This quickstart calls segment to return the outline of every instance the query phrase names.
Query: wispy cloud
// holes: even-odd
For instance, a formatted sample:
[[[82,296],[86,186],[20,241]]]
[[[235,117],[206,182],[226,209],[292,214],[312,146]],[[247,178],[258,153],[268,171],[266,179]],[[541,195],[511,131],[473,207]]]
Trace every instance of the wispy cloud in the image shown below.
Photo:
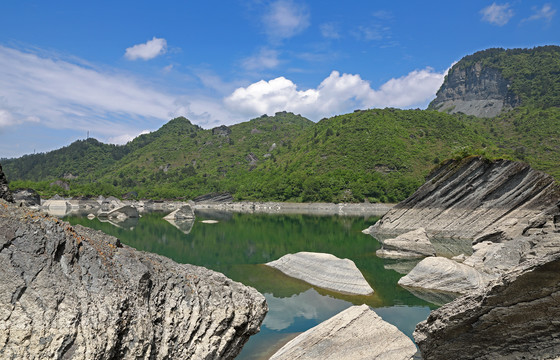
[[[40,55],[38,53],[0,46],[0,111],[1,117],[0,126],[5,127],[31,121],[40,122],[45,126],[58,129],[91,130],[110,136],[116,136],[132,127],[155,123],[159,124],[184,110],[177,97],[154,89],[136,78],[112,71],[104,71],[80,62],[60,57],[54,54]]]
[[[390,79],[377,90],[372,89],[369,82],[362,79],[358,74],[344,74],[334,71],[314,89],[299,90],[296,84],[284,77],[280,77],[267,81],[262,80],[245,87],[238,88],[224,100],[226,105],[231,111],[250,117],[259,115],[264,113],[269,114],[284,110],[300,113],[314,120],[324,117],[351,111],[356,108],[387,107],[402,107],[423,106],[434,97],[444,78],[444,73],[438,73],[429,68],[421,70],[416,70],[403,77]]]
[[[480,12],[482,16],[482,20],[491,24],[499,26],[505,26],[514,15],[514,11],[510,7],[509,3],[499,5],[494,2],[493,4],[487,7],[483,8]]]
[[[259,70],[272,69],[277,67],[280,63],[278,57],[279,53],[277,50],[265,48],[262,48],[258,53],[254,55],[243,60],[242,64],[245,69],[250,70]]]
[[[339,27],[334,23],[325,23],[320,25],[320,30],[323,37],[330,39],[339,39],[342,37],[340,33]]]
[[[288,0],[277,0],[272,3],[262,19],[264,25],[267,33],[273,40],[280,40],[292,37],[298,34],[307,28],[310,24],[310,17],[308,9],[305,5]]]
[[[143,60],[149,60],[163,54],[167,51],[167,43],[165,39],[153,37],[153,39],[148,41],[145,43],[135,45],[126,49],[125,56],[127,59],[132,60],[142,59]]]
[[[547,3],[542,6],[542,8],[534,7],[533,8],[533,15],[529,16],[529,17],[522,20],[522,22],[529,21],[543,20],[547,22],[550,22],[556,13],[556,9],[555,9],[551,6],[552,5]]]

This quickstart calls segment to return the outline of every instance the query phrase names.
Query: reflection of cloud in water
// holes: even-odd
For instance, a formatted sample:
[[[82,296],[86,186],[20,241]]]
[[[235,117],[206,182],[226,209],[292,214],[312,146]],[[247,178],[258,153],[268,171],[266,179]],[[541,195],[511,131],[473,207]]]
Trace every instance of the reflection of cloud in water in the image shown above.
[[[269,306],[269,312],[264,320],[263,325],[272,330],[279,331],[287,329],[293,324],[296,318],[302,318],[310,320],[315,320],[319,323],[337,314],[352,305],[350,302],[326,296],[320,295],[315,289],[311,288],[302,293],[285,298],[278,298],[266,292],[264,295]]]

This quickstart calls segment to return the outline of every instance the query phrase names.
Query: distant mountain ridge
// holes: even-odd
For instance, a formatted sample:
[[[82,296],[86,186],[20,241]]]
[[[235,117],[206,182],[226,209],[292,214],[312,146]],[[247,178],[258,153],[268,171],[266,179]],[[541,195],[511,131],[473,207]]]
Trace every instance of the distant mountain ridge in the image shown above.
[[[481,51],[463,58],[451,68],[436,96],[428,108],[449,113],[462,113],[479,117],[493,117],[521,105],[545,108],[555,106],[560,106],[560,46],[544,46],[531,49],[508,49],[494,48]]]
[[[173,119],[154,132],[142,135],[123,146],[103,144],[94,139],[79,140],[66,147],[44,154],[27,155],[17,159],[2,159],[1,163],[12,188],[33,188],[48,197],[57,193],[68,196],[81,195],[120,195],[136,192],[140,198],[176,198],[189,199],[212,192],[228,192],[237,200],[312,202],[396,202],[404,199],[420,186],[431,169],[443,160],[475,154],[523,161],[560,179],[560,114],[559,47],[552,46],[527,50],[491,49],[468,56],[454,66],[437,95],[445,100],[439,104],[435,99],[427,110],[369,109],[323,119],[316,123],[290,112],[279,112],[272,116],[265,115],[242,123],[205,130],[183,117]],[[486,116],[495,110],[493,103],[502,103],[494,117],[476,117],[445,105],[458,100],[482,104]],[[454,74],[472,73],[484,84],[452,86]],[[70,184],[70,191],[51,184],[56,180],[62,180]],[[515,70],[519,75],[509,76]]]

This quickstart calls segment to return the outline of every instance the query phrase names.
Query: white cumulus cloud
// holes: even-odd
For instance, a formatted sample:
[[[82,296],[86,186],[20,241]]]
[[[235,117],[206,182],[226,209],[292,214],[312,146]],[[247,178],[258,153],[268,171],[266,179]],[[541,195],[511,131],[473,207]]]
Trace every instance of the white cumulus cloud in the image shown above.
[[[163,54],[167,51],[167,43],[165,39],[153,37],[153,39],[148,41],[145,43],[135,45],[126,49],[125,57],[130,60],[136,60],[138,59],[149,60]]]
[[[491,24],[502,26],[508,23],[510,19],[514,16],[514,11],[510,7],[509,3],[499,5],[494,2],[490,6],[483,8],[480,12],[482,15],[482,20]]]
[[[344,74],[334,71],[314,89],[299,90],[296,84],[284,77],[280,77],[267,81],[262,80],[245,87],[240,87],[224,100],[227,107],[232,111],[249,117],[264,114],[272,114],[278,111],[286,110],[301,114],[314,120],[351,111],[357,108],[390,107],[405,107],[423,106],[432,99],[443,82],[445,73],[439,73],[430,68],[415,70],[403,77],[390,79],[377,90],[372,89],[370,83],[356,74]]]
[[[272,3],[262,20],[268,35],[275,39],[282,39],[292,37],[306,29],[309,25],[309,12],[306,6],[289,0],[279,0]]]

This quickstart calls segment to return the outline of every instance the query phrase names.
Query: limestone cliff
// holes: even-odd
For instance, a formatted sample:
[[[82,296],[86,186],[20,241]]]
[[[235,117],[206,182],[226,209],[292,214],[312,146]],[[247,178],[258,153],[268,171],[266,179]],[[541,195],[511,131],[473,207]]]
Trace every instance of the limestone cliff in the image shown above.
[[[21,359],[229,359],[234,358],[251,335],[257,332],[268,309],[264,297],[255,290],[233,281],[218,273],[201,267],[176,263],[162,256],[141,252],[120,243],[118,239],[81,226],[74,226],[43,214],[0,201],[0,312],[0,359]]]
[[[544,226],[553,219],[560,219],[558,205],[560,194],[560,188],[552,177],[523,163],[504,160],[491,161],[478,157],[469,157],[461,160],[448,161],[433,171],[428,177],[426,182],[412,195],[389,211],[384,217],[368,230],[372,235],[390,235],[399,234],[423,227],[430,238],[437,237],[501,241],[519,236],[533,228]],[[547,225],[554,227],[558,225],[555,220],[553,224]]]
[[[470,115],[474,115],[480,117],[493,117],[505,110],[509,110],[518,105],[519,101],[518,97],[510,90],[510,82],[503,77],[501,71],[494,68],[482,66],[480,61],[468,67],[461,67],[459,63],[452,67],[446,77],[443,84],[437,93],[436,97],[429,106],[429,109],[436,109],[443,112],[452,113],[461,112]]]

